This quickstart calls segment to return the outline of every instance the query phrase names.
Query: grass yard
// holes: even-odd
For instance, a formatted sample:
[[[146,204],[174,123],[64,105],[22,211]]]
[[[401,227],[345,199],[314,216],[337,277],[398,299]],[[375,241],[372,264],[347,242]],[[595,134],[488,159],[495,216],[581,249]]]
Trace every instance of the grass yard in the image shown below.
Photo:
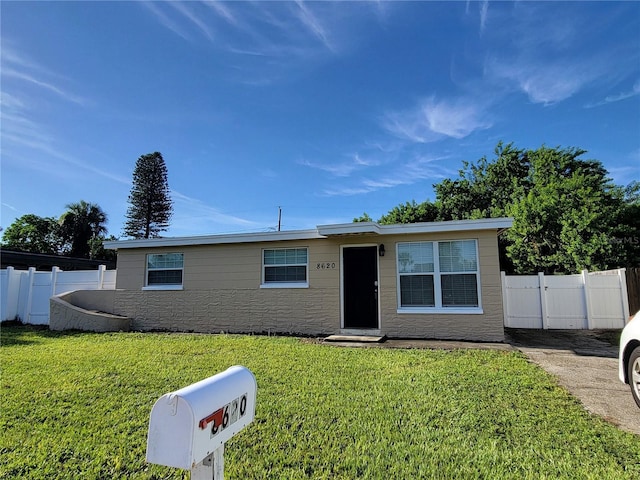
[[[2,369],[1,402],[0,478],[30,478],[35,479],[188,478],[188,472],[144,463],[150,407],[162,395],[239,364],[250,368],[258,380],[256,421],[226,445],[225,472],[227,479],[413,479],[424,478],[609,479],[640,478],[640,439],[588,414],[554,379],[516,352],[478,350],[446,351],[339,348],[293,338],[231,335],[58,333],[21,326],[2,328],[0,355]]]

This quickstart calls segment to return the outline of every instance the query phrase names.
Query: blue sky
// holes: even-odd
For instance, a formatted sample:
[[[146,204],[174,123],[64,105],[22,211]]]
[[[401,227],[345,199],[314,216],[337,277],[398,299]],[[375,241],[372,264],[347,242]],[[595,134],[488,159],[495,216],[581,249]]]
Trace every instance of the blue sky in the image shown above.
[[[463,162],[491,156],[499,140],[524,148],[546,146],[581,147],[604,164],[617,185],[640,179],[640,3],[636,2],[247,2],[1,2],[1,225],[5,228],[23,214],[59,217],[68,203],[84,200],[99,204],[109,217],[108,232],[121,237],[134,165],[140,155],[160,150],[166,160],[175,213],[167,236],[263,231],[274,229],[282,206],[282,229],[307,229],[319,224],[349,222],[366,211],[375,219],[403,201],[434,199],[432,184],[456,175]]]

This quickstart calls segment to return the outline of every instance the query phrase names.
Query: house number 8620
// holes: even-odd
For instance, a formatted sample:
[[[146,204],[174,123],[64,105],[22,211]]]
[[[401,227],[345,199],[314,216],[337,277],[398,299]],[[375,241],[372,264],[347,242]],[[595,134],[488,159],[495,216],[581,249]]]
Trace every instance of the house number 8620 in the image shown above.
[[[334,262],[320,262],[322,263],[317,263],[316,268],[317,270],[326,269],[335,269],[336,267],[336,263]]]

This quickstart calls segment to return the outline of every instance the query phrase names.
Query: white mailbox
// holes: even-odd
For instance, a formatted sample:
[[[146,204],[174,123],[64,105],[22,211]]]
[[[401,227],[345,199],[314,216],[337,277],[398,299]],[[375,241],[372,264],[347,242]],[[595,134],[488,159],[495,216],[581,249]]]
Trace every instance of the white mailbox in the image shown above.
[[[241,366],[233,366],[225,371],[181,389],[164,395],[156,402],[151,411],[148,435],[146,460],[151,463],[192,470],[211,463],[212,455],[218,451],[221,464],[224,443],[253,421],[255,414],[257,383],[251,371]]]

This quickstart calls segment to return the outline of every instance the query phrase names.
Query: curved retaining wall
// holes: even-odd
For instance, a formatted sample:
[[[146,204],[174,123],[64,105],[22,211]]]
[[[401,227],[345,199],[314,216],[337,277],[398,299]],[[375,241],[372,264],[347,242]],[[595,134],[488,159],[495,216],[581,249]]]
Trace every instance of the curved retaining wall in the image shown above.
[[[115,300],[115,290],[86,290],[84,291],[76,291],[63,293],[50,298],[50,321],[49,328],[56,331],[69,330],[78,330],[98,332],[130,331],[130,318],[112,314],[107,312],[112,311]]]

